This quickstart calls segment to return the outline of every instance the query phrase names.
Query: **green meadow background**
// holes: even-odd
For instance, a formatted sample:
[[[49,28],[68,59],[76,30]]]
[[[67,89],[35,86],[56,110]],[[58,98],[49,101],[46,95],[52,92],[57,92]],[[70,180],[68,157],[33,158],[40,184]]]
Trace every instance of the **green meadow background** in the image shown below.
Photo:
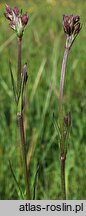
[[[61,199],[60,176],[60,155],[58,137],[53,124],[53,112],[56,120],[58,121],[58,103],[59,87],[61,66],[65,45],[65,35],[63,29],[63,14],[71,14],[80,15],[82,28],[80,33],[74,43],[72,47],[68,58],[65,81],[64,98],[64,104],[65,112],[71,111],[72,119],[72,123],[66,165],[66,179],[67,199],[76,200],[86,199],[86,1],[84,0],[21,0],[17,0],[14,5],[13,1],[0,1],[0,199],[21,199],[17,185],[14,180],[13,175],[14,172],[19,185],[24,193],[25,188],[22,171],[22,165],[20,157],[20,142],[17,124],[16,109],[12,88],[9,67],[9,60],[11,60],[14,77],[16,82],[17,66],[17,39],[14,31],[10,29],[8,22],[4,17],[5,7],[4,2],[8,4],[12,7],[17,6],[29,15],[29,21],[23,38],[22,53],[22,66],[26,61],[28,65],[28,79],[26,93],[26,107],[24,112],[26,136],[27,157],[28,167],[30,170],[29,178],[32,196],[32,200],[33,198],[35,177],[37,172],[36,184],[35,199]],[[11,164],[11,168],[10,169],[9,160]]]

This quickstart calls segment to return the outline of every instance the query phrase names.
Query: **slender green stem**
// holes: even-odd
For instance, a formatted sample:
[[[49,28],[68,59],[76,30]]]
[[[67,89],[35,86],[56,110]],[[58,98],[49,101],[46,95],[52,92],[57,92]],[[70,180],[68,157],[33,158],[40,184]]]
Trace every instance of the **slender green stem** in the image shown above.
[[[64,121],[63,106],[63,92],[64,86],[65,72],[67,59],[69,51],[69,48],[65,48],[65,50],[63,58],[62,66],[61,71],[60,86],[59,102],[59,113],[60,129],[61,136],[60,143],[60,153],[61,169],[61,192],[62,190],[61,195],[63,200],[66,199],[66,195],[65,180],[65,160],[66,162],[65,147],[64,132]]]
[[[25,137],[24,130],[23,119],[23,115],[21,112],[17,114],[18,118],[18,123],[20,132],[21,142],[21,149],[22,153],[23,165],[24,174],[26,189],[26,199],[30,199],[30,192],[28,175],[27,164],[26,154],[25,143]]]

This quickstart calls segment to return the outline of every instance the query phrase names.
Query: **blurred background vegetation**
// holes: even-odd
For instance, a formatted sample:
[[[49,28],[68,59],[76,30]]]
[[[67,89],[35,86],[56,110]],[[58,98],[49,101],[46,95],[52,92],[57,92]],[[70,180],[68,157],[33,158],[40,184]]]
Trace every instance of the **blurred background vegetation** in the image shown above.
[[[27,142],[27,153],[28,167],[29,165],[29,158],[31,159],[30,168],[30,179],[31,191],[33,194],[33,186],[38,164],[39,166],[36,187],[36,199],[61,199],[60,176],[60,168],[59,151],[58,138],[53,123],[53,112],[57,121],[58,119],[58,104],[59,86],[61,66],[65,44],[65,37],[62,24],[63,14],[73,14],[81,16],[82,29],[73,46],[70,52],[67,65],[64,94],[64,105],[66,113],[71,109],[72,117],[72,124],[69,147],[66,164],[66,177],[67,199],[86,199],[86,118],[86,0],[32,0],[15,0],[15,4],[9,0],[10,1],[4,1],[12,7],[17,6],[25,11],[29,14],[29,21],[23,38],[22,55],[22,66],[26,61],[28,64],[28,75],[29,77],[27,85],[25,116],[25,123]],[[9,159],[13,170],[21,188],[24,192],[24,181],[20,172],[21,168],[21,163],[19,149],[19,138],[17,124],[15,101],[14,100],[10,75],[9,68],[9,60],[11,60],[14,76],[16,81],[17,65],[17,39],[14,33],[10,28],[7,21],[3,15],[5,8],[4,2],[0,1],[0,199],[19,199],[19,195],[17,187],[13,178],[11,170],[9,166]]]

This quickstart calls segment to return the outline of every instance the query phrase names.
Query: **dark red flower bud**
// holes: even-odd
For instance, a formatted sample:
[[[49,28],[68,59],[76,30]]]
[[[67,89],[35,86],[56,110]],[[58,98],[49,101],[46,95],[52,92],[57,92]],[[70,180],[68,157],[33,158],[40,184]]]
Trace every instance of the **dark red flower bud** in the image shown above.
[[[15,6],[13,10],[16,16],[20,15],[19,14],[19,9]]]
[[[12,11],[12,9],[10,8],[11,7],[6,4],[6,9],[7,13],[11,13]]]
[[[78,34],[80,30],[80,23],[79,20],[80,22],[80,18],[77,14],[77,16],[69,15],[70,16],[63,15],[63,24],[65,33],[70,36],[73,35]]]
[[[74,31],[75,34],[79,33],[80,29],[81,29],[80,24],[81,23],[77,23],[75,26]]]
[[[69,36],[73,33],[74,29],[74,24],[73,15],[67,16],[64,15],[63,18],[64,24],[63,22],[64,26],[64,29],[65,33],[69,35]]]
[[[24,26],[26,25],[28,21],[28,17],[27,14],[24,14],[21,19],[23,27]]]
[[[18,37],[21,38],[23,35],[25,27],[28,21],[28,17],[27,14],[23,14],[22,16],[22,12],[20,13],[19,14],[19,9],[15,6],[12,10],[7,4],[6,6],[6,12],[4,14],[6,18],[10,20],[10,27],[14,30],[16,31]]]
[[[24,85],[26,85],[28,77],[27,70],[27,63],[25,63],[25,65],[23,67],[23,71],[24,81]]]
[[[77,16],[73,16],[74,20],[75,23],[79,21],[80,20],[80,16],[76,15]]]
[[[64,123],[66,127],[69,127],[71,124],[71,112],[67,113],[67,114],[64,118]]]

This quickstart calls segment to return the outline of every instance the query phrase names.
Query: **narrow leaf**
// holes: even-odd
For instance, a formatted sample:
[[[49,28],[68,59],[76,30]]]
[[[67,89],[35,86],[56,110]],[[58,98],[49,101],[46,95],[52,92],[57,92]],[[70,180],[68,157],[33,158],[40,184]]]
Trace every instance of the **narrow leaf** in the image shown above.
[[[9,164],[12,175],[15,183],[21,195],[22,199],[24,199],[24,197],[22,191],[18,182],[14,173],[10,160],[9,159]]]
[[[36,190],[37,178],[39,169],[39,165],[38,164],[37,170],[35,176],[33,187],[33,200],[35,200],[35,194]]]
[[[54,112],[53,115],[53,123],[56,131],[57,133],[57,137],[59,134],[59,138],[61,138],[60,130],[59,125],[58,125],[54,115]]]
[[[13,75],[12,71],[11,62],[9,60],[9,65],[11,77],[12,84],[13,90],[15,101],[17,104],[17,97],[15,84]]]

